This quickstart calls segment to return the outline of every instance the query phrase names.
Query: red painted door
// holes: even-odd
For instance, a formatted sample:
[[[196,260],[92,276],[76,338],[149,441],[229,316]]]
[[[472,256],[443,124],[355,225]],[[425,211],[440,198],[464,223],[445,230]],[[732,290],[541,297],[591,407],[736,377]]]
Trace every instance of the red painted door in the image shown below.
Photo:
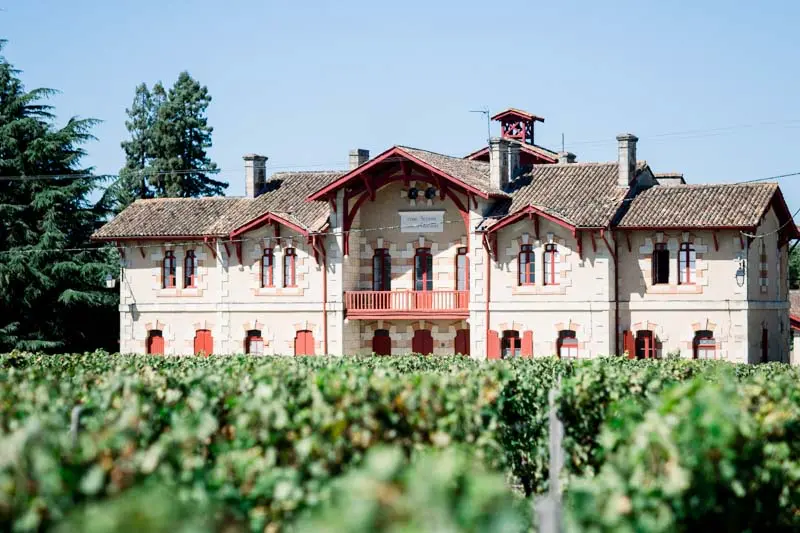
[[[301,330],[296,332],[295,345],[295,356],[306,355],[314,355],[314,340],[312,332],[308,330]]]
[[[623,333],[623,352],[628,352],[628,358],[632,359],[636,358],[635,340],[632,332],[626,329]]]
[[[202,355],[207,356],[213,353],[213,339],[210,330],[197,330],[194,341],[194,351],[195,355]]]
[[[501,343],[500,338],[498,332],[493,330],[489,330],[487,340],[487,359],[501,359]]]
[[[455,338],[455,354],[468,355],[470,354],[469,331],[468,329],[461,329],[457,330]]]
[[[416,330],[412,340],[412,352],[420,354],[427,355],[433,353],[433,339],[430,330]]]
[[[656,351],[655,340],[651,331],[644,330],[637,332],[635,344],[636,359],[650,359],[656,357]]]
[[[391,355],[391,339],[388,330],[375,330],[372,342],[372,351],[377,355]]]
[[[161,332],[152,331],[148,336],[147,341],[147,353],[154,355],[164,355],[164,340]]]

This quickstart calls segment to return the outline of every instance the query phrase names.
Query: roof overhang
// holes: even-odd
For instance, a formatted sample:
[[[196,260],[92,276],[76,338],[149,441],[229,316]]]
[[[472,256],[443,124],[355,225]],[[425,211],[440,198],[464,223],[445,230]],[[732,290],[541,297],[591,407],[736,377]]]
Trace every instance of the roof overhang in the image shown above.
[[[544,118],[532,114],[518,109],[511,108],[498,113],[491,117],[491,120],[496,121],[506,119],[504,118],[518,119],[520,118],[529,120],[534,121],[544,122]]]
[[[800,331],[800,316],[796,315],[790,314],[790,326],[792,330],[796,331]]]
[[[311,201],[325,200],[333,193],[381,166],[387,163],[396,162],[398,158],[402,158],[425,169],[433,175],[445,180],[462,188],[470,193],[485,199],[489,199],[491,195],[433,166],[410,154],[399,147],[392,147],[370,161],[350,171],[330,184],[309,196],[306,200]]]
[[[551,214],[536,207],[530,205],[512,214],[507,215],[497,222],[484,230],[485,233],[493,233],[505,227],[523,220],[532,219],[535,217],[540,217],[550,221],[567,229],[574,235],[580,228],[568,221],[564,219]]]
[[[144,241],[148,240],[163,241],[188,240],[202,240],[211,235],[151,235],[129,236],[96,236],[92,235],[89,240],[101,242],[124,241]]]
[[[770,207],[774,208],[780,224],[780,231],[786,241],[800,238],[800,233],[781,191],[779,186],[777,187],[770,202],[761,217],[763,219]]]
[[[650,225],[619,225],[614,228],[623,231],[669,231],[692,230],[706,230],[719,231],[726,230],[749,231],[755,231],[755,227],[743,225],[719,225],[715,226],[707,225],[673,225],[669,226],[657,225],[648,226]]]
[[[275,213],[267,213],[259,217],[250,221],[231,232],[229,237],[232,239],[242,234],[268,224],[281,224],[297,232],[306,237],[309,235],[309,231],[301,226]]]

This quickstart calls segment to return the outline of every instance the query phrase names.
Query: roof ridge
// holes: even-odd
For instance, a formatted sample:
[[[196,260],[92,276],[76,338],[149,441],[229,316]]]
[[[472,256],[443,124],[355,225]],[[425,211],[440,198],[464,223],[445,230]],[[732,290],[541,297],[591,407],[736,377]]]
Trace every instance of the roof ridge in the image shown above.
[[[651,188],[654,190],[661,190],[674,189],[676,190],[693,189],[709,188],[722,187],[751,186],[778,186],[778,182],[735,182],[733,183],[696,183],[686,184],[674,187],[669,187],[666,189],[658,189],[655,187]]]
[[[339,173],[344,174],[348,172],[347,170],[298,170],[296,171],[285,171],[275,172],[270,176],[274,176],[286,174],[332,174]]]
[[[143,198],[135,199],[134,203],[161,202],[186,201],[233,200],[238,200],[246,197],[234,196],[210,196],[208,197],[173,197]]]

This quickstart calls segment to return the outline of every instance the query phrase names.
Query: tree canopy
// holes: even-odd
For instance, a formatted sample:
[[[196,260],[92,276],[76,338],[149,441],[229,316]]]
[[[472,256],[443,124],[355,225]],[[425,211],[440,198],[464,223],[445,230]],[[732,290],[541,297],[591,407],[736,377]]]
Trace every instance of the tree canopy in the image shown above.
[[[89,236],[103,221],[107,212],[105,197],[94,203],[89,199],[101,184],[89,175],[92,169],[80,166],[85,153],[82,146],[93,139],[91,131],[97,120],[72,118],[62,127],[56,126],[52,107],[44,103],[56,91],[44,88],[26,90],[16,69],[0,54],[0,351],[13,349],[82,351],[102,347],[113,347],[117,340],[116,291],[105,289],[103,278],[113,271],[115,250],[92,244]],[[6,42],[0,40],[0,53]]]

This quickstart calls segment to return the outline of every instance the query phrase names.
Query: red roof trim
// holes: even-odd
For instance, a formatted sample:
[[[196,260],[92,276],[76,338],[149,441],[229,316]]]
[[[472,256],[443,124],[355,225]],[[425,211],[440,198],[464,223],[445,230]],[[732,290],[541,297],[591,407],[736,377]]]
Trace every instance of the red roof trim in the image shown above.
[[[573,232],[577,230],[578,227],[562,219],[541,210],[533,206],[528,206],[511,215],[508,215],[495,224],[486,229],[486,233],[493,233],[504,227],[512,224],[530,215],[537,215],[561,226]]]
[[[320,200],[332,192],[340,188],[353,179],[382,163],[392,156],[401,156],[441,177],[457,184],[468,191],[485,199],[489,198],[490,194],[480,190],[436,168],[406,152],[399,147],[392,147],[372,160],[352,170],[322,189],[307,197],[306,201],[315,201]]]
[[[267,213],[249,222],[230,233],[230,238],[234,238],[239,235],[268,223],[273,222],[277,222],[294,230],[306,237],[310,234],[308,231],[300,226],[272,213]]]
[[[799,232],[796,224],[794,223],[792,215],[786,203],[781,190],[778,186],[765,211],[761,216],[763,218],[770,207],[774,207],[780,223],[784,226],[780,231],[787,231],[789,239],[796,239],[800,238],[800,232]],[[790,221],[792,223],[786,223]]]
[[[544,118],[532,114],[521,110],[511,108],[498,113],[491,117],[491,120],[497,121],[509,116],[524,118],[530,120],[544,122]]]
[[[790,327],[795,330],[800,331],[800,316],[790,314]]]

